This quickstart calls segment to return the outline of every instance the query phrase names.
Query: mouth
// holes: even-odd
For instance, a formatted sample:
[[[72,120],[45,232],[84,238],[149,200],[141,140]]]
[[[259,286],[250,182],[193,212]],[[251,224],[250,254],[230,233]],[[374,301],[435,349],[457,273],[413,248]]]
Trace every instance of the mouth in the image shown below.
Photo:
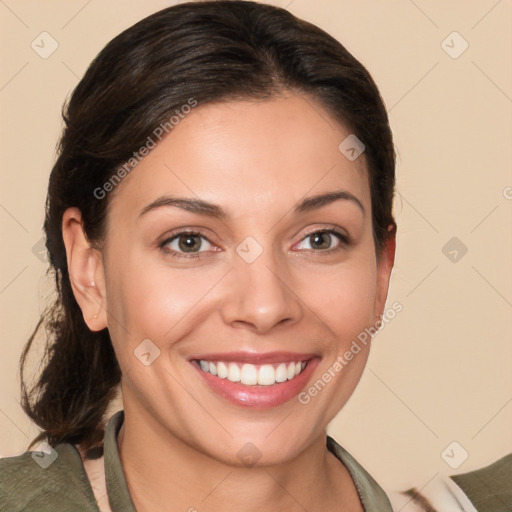
[[[307,383],[312,372],[319,362],[319,357],[311,354],[275,353],[258,354],[238,352],[240,353],[203,355],[189,360],[211,390],[232,404],[247,407],[265,409],[278,406],[290,400],[300,393]]]

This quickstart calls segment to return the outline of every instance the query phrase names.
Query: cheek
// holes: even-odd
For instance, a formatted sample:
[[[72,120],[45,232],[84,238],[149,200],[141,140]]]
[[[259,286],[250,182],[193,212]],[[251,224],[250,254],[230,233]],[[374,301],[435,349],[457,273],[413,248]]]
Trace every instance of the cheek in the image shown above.
[[[112,268],[107,280],[107,300],[109,316],[109,330],[121,364],[125,360],[125,366],[130,364],[134,349],[145,339],[150,339],[162,350],[170,347],[177,338],[184,336],[192,326],[201,321],[201,310],[207,302],[205,297],[219,279],[218,272],[194,270],[177,270],[161,265],[140,264],[125,257],[123,264]]]
[[[302,288],[313,313],[330,333],[324,348],[325,358],[318,370],[316,378],[299,394],[299,403],[303,405],[312,417],[318,418],[320,423],[315,426],[323,428],[335,416],[348,400],[356,387],[365,367],[369,352],[371,339],[365,331],[374,322],[374,303],[376,292],[376,266],[369,253],[346,264],[332,269],[328,274],[304,280]]]
[[[321,274],[305,275],[301,278],[297,289],[301,290],[299,294],[305,305],[310,308],[321,321],[336,337],[341,349],[374,321],[374,304],[376,293],[376,269],[371,257],[367,258],[363,256],[358,260],[354,260],[349,264],[341,265]]]

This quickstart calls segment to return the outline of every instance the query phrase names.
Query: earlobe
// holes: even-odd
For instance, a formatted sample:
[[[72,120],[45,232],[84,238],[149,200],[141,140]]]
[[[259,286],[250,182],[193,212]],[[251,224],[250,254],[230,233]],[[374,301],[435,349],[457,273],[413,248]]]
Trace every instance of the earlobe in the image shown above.
[[[106,308],[105,277],[101,253],[90,244],[84,232],[81,213],[78,208],[70,208],[65,211],[62,221],[62,232],[66,253],[69,276],[74,295],[81,309],[86,325],[93,331],[103,330],[108,324]]]

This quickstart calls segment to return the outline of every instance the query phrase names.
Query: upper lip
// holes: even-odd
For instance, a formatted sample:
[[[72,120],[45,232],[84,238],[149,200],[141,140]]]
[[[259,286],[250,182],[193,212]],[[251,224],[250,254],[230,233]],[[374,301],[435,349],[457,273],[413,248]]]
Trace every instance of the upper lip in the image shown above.
[[[286,362],[298,362],[307,361],[317,356],[316,354],[300,353],[280,351],[272,352],[260,353],[241,351],[236,352],[222,353],[211,353],[194,356],[189,359],[192,360],[203,360],[213,362],[217,361],[228,362],[237,362],[251,364],[268,364]]]

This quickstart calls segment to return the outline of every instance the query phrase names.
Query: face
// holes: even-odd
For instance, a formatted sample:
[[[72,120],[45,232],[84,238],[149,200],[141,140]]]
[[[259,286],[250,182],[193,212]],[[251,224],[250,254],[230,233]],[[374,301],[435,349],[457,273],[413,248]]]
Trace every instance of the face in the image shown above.
[[[269,100],[220,103],[196,106],[141,162],[111,193],[105,242],[95,277],[103,286],[101,300],[105,310],[96,321],[108,326],[123,374],[123,395],[126,414],[135,414],[160,427],[160,432],[229,464],[241,464],[239,450],[250,441],[259,451],[260,465],[288,461],[325,432],[326,425],[347,401],[360,377],[368,355],[369,342],[348,361],[346,355],[359,334],[376,323],[383,310],[392,262],[391,249],[377,259],[373,237],[370,193],[364,155],[351,162],[337,147],[350,133],[311,99],[291,94]]]

